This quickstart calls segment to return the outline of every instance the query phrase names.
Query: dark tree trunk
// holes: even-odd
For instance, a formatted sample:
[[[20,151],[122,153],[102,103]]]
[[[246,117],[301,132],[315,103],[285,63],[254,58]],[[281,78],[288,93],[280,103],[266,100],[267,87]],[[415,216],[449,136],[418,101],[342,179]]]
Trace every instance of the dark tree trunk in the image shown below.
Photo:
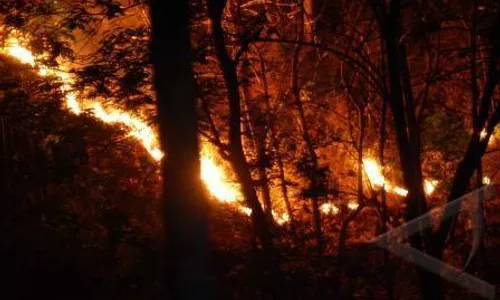
[[[270,141],[273,148],[275,152],[275,157],[276,163],[278,167],[278,176],[280,181],[280,185],[283,198],[290,221],[290,228],[292,236],[297,244],[300,244],[296,228],[296,222],[294,217],[292,207],[288,195],[288,190],[285,173],[285,170],[280,150],[275,123],[271,115],[272,114],[271,107],[269,89],[267,78],[266,66],[264,58],[260,52],[258,52],[260,64],[261,74],[265,93],[264,98],[264,105],[266,113],[266,123],[269,128],[270,134]]]
[[[151,0],[152,28],[152,60],[154,67],[154,81],[157,97],[161,145],[166,154],[163,164],[164,190],[164,205],[167,271],[167,289],[168,299],[209,299],[208,270],[209,252],[207,230],[207,205],[205,199],[205,194],[200,177],[199,151],[195,94],[195,84],[191,68],[189,26],[189,2],[182,1],[173,6],[170,2],[162,0]]]
[[[380,140],[379,157],[381,169],[384,170],[385,162],[384,156],[385,150],[386,132],[387,100],[383,98],[383,105],[381,113]],[[393,300],[394,298],[394,281],[392,263],[391,258],[388,252],[384,250],[384,263],[385,275],[386,279],[385,286],[388,295],[388,299]],[[382,234],[388,231],[387,225],[389,221],[386,198],[386,191],[384,186],[381,190],[381,224]]]
[[[243,85],[243,95],[246,111],[246,117],[249,133],[249,137],[252,141],[253,147],[257,155],[257,165],[258,179],[261,190],[262,201],[264,205],[264,211],[270,225],[273,221],[272,208],[272,202],[270,194],[269,184],[266,166],[266,154],[265,139],[266,135],[264,125],[261,121],[263,117],[258,105],[252,104],[252,94],[248,85]],[[242,68],[243,76],[247,77],[250,72],[247,66]]]
[[[407,207],[404,218],[409,221],[427,212],[426,198],[423,188],[423,179],[420,161],[420,146],[418,125],[415,114],[415,104],[413,100],[412,89],[410,81],[410,76],[404,45],[400,45],[400,24],[401,0],[391,1],[388,7],[381,1],[369,1],[379,22],[380,29],[385,48],[389,74],[389,84],[390,88],[389,103],[392,113],[404,182],[408,190],[407,201]],[[419,275],[422,294],[423,299],[435,299],[436,295],[442,295],[441,288],[441,278],[417,266],[417,271]],[[409,237],[411,246],[422,251],[426,244],[422,232]]]
[[[220,64],[228,93],[229,109],[229,160],[231,165],[242,188],[242,192],[248,206],[252,211],[251,217],[253,226],[255,233],[259,240],[262,247],[262,253],[260,263],[263,269],[268,268],[270,269],[269,277],[263,276],[264,286],[268,293],[275,296],[275,290],[272,286],[280,282],[279,258],[273,243],[273,238],[270,228],[271,224],[268,222],[258,198],[247,160],[245,156],[242,143],[241,126],[241,100],[239,92],[239,83],[237,71],[237,64],[230,56],[227,49],[222,24],[222,14],[226,4],[226,0],[207,0],[207,5],[211,22],[216,54]]]
[[[217,56],[221,67],[228,92],[228,96],[230,112],[229,117],[229,139],[230,163],[234,170],[238,180],[242,186],[243,193],[248,206],[252,209],[252,218],[255,229],[263,248],[269,251],[273,248],[272,236],[262,208],[258,200],[253,181],[245,155],[243,150],[241,132],[241,107],[239,89],[239,83],[237,73],[236,64],[230,57],[226,47],[222,25],[222,12],[225,6],[225,1],[212,1],[208,0],[208,4],[212,25],[213,34]]]
[[[322,254],[324,247],[324,239],[321,224],[321,217],[319,208],[318,197],[315,190],[319,184],[317,176],[318,164],[318,160],[313,142],[310,136],[300,95],[299,76],[299,61],[301,50],[301,45],[297,45],[294,51],[292,66],[292,91],[294,99],[294,104],[298,112],[299,129],[305,143],[309,158],[312,164],[310,172],[310,189],[313,193],[311,200],[313,219],[313,230],[317,245],[318,254]],[[301,22],[302,26],[303,28],[303,22]]]
[[[407,221],[415,218],[428,211],[422,183],[422,174],[420,160],[419,129],[415,117],[415,106],[413,98],[405,46],[400,44],[400,22],[401,0],[393,0],[387,5],[381,1],[371,0],[372,8],[379,22],[382,38],[385,44],[389,76],[390,91],[389,102],[391,108],[397,139],[401,165],[405,185],[408,189],[408,204],[405,217]],[[500,119],[500,109],[496,110],[490,119],[489,114],[493,92],[498,81],[498,72],[495,60],[498,55],[500,47],[498,41],[494,40],[487,80],[484,87],[479,109],[474,124],[474,133],[470,140],[464,156],[456,171],[448,201],[452,201],[466,192],[470,181],[484,154],[490,136]],[[422,250],[438,259],[442,258],[446,240],[450,232],[455,218],[443,220],[442,221],[436,234],[431,234],[429,230],[409,237],[412,247]],[[420,280],[422,296],[423,299],[443,299],[443,282],[441,277],[417,267]],[[487,137],[482,141],[479,137],[479,132],[483,127],[487,124]],[[473,99],[473,116],[476,115],[477,100]],[[477,91],[473,91],[473,97],[477,97]],[[498,33],[498,23],[494,31]]]

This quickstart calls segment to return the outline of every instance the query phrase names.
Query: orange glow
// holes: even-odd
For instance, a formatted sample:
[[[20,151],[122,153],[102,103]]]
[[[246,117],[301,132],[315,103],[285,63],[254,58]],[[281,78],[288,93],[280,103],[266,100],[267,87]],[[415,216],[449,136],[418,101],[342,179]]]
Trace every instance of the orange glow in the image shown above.
[[[365,172],[371,184],[375,187],[381,187],[383,186],[386,191],[405,197],[408,193],[408,191],[401,187],[395,186],[388,182],[383,175],[382,170],[379,164],[374,160],[370,158],[365,158],[367,159],[363,159],[363,164]],[[424,182],[424,192],[428,195],[432,195],[439,181],[435,180],[427,179]]]
[[[38,64],[35,55],[21,44],[23,39],[14,37],[17,33],[13,31],[13,37],[9,37],[6,41],[5,47],[0,49],[0,53],[10,56],[22,63],[27,64],[37,69],[39,75],[44,77],[49,76],[55,77],[62,82],[61,90],[65,95],[65,106],[71,112],[78,115],[87,110],[91,112],[93,116],[105,123],[120,126],[126,130],[128,134],[138,140],[155,161],[161,161],[164,155],[160,148],[157,135],[153,128],[133,114],[112,106],[103,106],[103,104],[95,100],[83,99],[78,99],[77,93],[73,91],[73,87],[74,81],[70,73],[63,70],[59,70]],[[252,210],[238,203],[243,197],[239,189],[239,184],[230,181],[224,168],[216,163],[216,151],[212,149],[209,143],[203,143],[200,157],[201,169],[201,178],[205,184],[210,194],[220,202],[233,204],[242,213],[248,216],[251,215]],[[287,214],[279,215],[273,213],[278,224],[283,224],[288,222],[289,218]]]
[[[367,175],[371,183],[376,186],[381,186],[385,184],[386,184],[384,176],[382,175],[382,171],[380,167],[376,161],[372,159],[363,159],[363,164],[365,172]]]
[[[95,118],[105,123],[119,126],[125,130],[129,136],[134,137],[147,151],[152,158],[159,163],[165,155],[160,148],[157,134],[153,128],[135,114],[125,111],[115,105],[106,105],[94,99],[82,99],[74,89],[74,78],[65,68],[55,69],[41,64],[37,61],[37,57],[26,47],[27,36],[22,36],[14,30],[11,35],[5,41],[4,47],[0,48],[0,52],[36,69],[39,75],[44,77],[53,76],[62,82],[61,91],[65,96],[65,107],[72,113],[78,115],[88,110]],[[209,143],[204,142],[201,147],[200,158],[200,176],[210,194],[221,203],[228,203],[234,206],[239,211],[247,216],[251,216],[252,210],[240,203],[243,199],[239,184],[230,180],[227,169],[219,163],[220,159],[217,153]],[[387,191],[403,196],[408,193],[405,189],[392,185],[384,178],[381,168],[374,159],[363,159],[364,169],[370,182],[376,187],[384,186]],[[336,215],[340,210],[332,203],[325,203],[320,207],[321,213],[328,215]],[[272,211],[273,216],[277,224],[281,225],[290,222],[290,217],[287,213],[279,214]],[[438,181],[425,181],[425,191],[429,194],[433,193]],[[357,209],[358,203],[350,202],[347,207],[352,210]]]
[[[356,210],[359,206],[360,205],[356,202],[352,201],[347,204],[349,205],[347,205],[350,210]]]
[[[280,215],[276,213],[274,212],[276,211],[272,211],[272,214],[274,219],[277,224],[281,226],[282,225],[289,222],[290,220],[289,215],[286,213],[284,213]]]
[[[201,151],[201,178],[206,184],[207,188],[211,195],[218,199],[220,202],[229,203],[234,203],[243,198],[239,188],[238,184],[230,181],[224,169],[215,163],[215,152],[207,143],[203,143]]]
[[[86,99],[78,101],[77,95],[72,91],[73,79],[69,73],[62,70],[57,70],[41,65],[37,65],[36,58],[31,51],[21,45],[21,39],[10,37],[6,40],[6,45],[0,52],[4,53],[16,59],[22,63],[28,64],[38,69],[39,76],[53,76],[59,79],[62,83],[61,91],[65,94],[66,106],[73,113],[78,115],[82,113],[85,109],[89,109],[98,119],[106,123],[115,124],[125,127],[128,131],[129,135],[139,140],[143,146],[154,159],[158,162],[164,156],[160,149],[155,132],[143,121],[129,113],[121,110],[115,107],[110,107],[105,110],[101,103]]]
[[[22,47],[18,44],[10,44],[10,46],[7,46],[6,50],[5,51],[11,56],[15,57],[21,62],[25,64],[28,64],[32,66],[35,66],[35,59],[33,55],[29,51]],[[9,45],[9,41],[8,44]]]
[[[431,195],[435,190],[436,187],[439,182],[436,180],[428,180],[428,179],[424,181],[424,190],[427,195]]]
[[[480,133],[480,139],[483,140],[486,138],[487,134],[487,133],[486,129],[483,129]]]
[[[323,214],[328,215],[335,215],[339,212],[339,208],[334,205],[335,204],[329,203],[325,203],[320,206],[320,210]]]

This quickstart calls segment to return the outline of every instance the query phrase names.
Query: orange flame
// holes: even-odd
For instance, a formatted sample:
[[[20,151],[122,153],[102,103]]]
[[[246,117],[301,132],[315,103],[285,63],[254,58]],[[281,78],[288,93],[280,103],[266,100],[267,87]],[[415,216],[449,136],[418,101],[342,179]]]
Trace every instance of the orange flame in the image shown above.
[[[148,124],[132,114],[115,107],[105,107],[98,101],[86,99],[78,99],[77,94],[73,90],[74,81],[70,73],[63,70],[54,69],[37,63],[37,57],[29,50],[22,45],[26,37],[21,37],[17,32],[13,31],[12,36],[6,39],[4,48],[0,49],[0,52],[16,59],[20,62],[29,65],[38,70],[38,74],[43,77],[50,76],[55,77],[62,82],[61,90],[65,95],[65,104],[68,110],[77,115],[81,114],[83,111],[88,110],[98,119],[105,123],[118,125],[126,128],[129,135],[137,139],[148,152],[155,161],[161,161],[164,155],[160,148],[156,132]],[[208,143],[203,143],[202,148],[200,161],[201,165],[201,178],[207,187],[210,194],[220,202],[234,204],[240,212],[248,216],[252,213],[252,210],[238,203],[243,198],[238,184],[230,181],[224,169],[215,163],[215,152]],[[273,213],[276,217],[277,224],[283,224],[288,222],[289,218],[287,214],[279,215]]]
[[[371,184],[376,187],[381,187],[383,186],[386,191],[405,197],[408,193],[408,191],[401,187],[395,186],[388,182],[387,181],[382,172],[382,169],[378,163],[374,160],[370,158],[365,158],[363,161],[364,170]],[[424,192],[428,195],[432,195],[439,181],[435,180],[427,179],[424,182]]]
[[[329,203],[325,203],[320,206],[320,210],[323,214],[328,215],[335,215],[339,212],[339,208],[334,205],[335,204]]]
[[[360,205],[356,202],[352,201],[347,204],[349,205],[347,205],[350,210],[356,210],[359,206]]]
[[[37,57],[23,45],[26,38],[14,31],[11,36],[6,39],[4,47],[0,49],[0,53],[13,57],[22,63],[27,64],[37,69],[40,76],[52,76],[58,78],[62,83],[61,90],[65,95],[65,104],[68,110],[77,115],[86,110],[90,111],[95,117],[105,123],[118,125],[127,129],[129,135],[138,140],[155,161],[161,161],[164,155],[160,148],[156,132],[144,121],[132,114],[115,107],[109,106],[105,107],[98,101],[86,99],[78,99],[78,95],[73,90],[74,81],[70,73],[63,70],[53,69],[37,63]],[[208,143],[203,143],[200,157],[201,169],[200,175],[210,194],[220,202],[233,204],[242,213],[248,216],[252,213],[251,209],[239,203],[243,197],[238,184],[230,181],[224,168],[216,163],[216,153]],[[365,171],[371,183],[378,187],[384,186],[386,190],[405,197],[408,192],[402,188],[393,186],[387,182],[382,173],[380,166],[372,159],[364,159],[363,162]],[[330,203],[325,203],[319,208],[323,214],[336,215],[339,210],[336,206]],[[288,213],[278,214],[272,210],[273,216],[277,224],[281,225],[289,222],[290,218]],[[426,193],[431,194],[437,185],[437,181],[425,181],[425,187]],[[354,210],[359,206],[356,202],[349,202],[348,208]]]
[[[215,163],[214,151],[211,148],[208,143],[203,143],[201,151],[201,178],[206,184],[207,188],[211,194],[221,202],[228,203],[234,203],[243,198],[239,188],[238,184],[230,181],[226,173],[222,168]]]

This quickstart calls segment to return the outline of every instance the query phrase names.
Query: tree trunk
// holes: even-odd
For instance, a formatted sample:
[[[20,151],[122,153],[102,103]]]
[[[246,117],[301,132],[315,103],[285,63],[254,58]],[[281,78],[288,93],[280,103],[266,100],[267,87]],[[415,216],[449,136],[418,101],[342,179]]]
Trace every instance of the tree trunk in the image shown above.
[[[248,206],[252,211],[251,216],[256,235],[258,238],[262,247],[261,266],[270,268],[270,277],[264,279],[265,283],[265,287],[269,293],[274,294],[275,290],[270,286],[280,281],[279,261],[278,256],[273,244],[273,237],[270,230],[270,226],[258,199],[254,184],[243,149],[241,131],[241,101],[239,91],[239,84],[237,72],[237,66],[227,51],[222,24],[222,15],[226,2],[225,0],[217,1],[211,0],[207,0],[207,4],[211,21],[213,37],[215,45],[216,54],[220,64],[228,93],[229,109],[229,157],[230,163],[242,188],[243,195]]]
[[[318,160],[311,137],[309,133],[306,121],[305,114],[300,96],[299,75],[299,61],[301,49],[301,45],[297,45],[294,52],[292,66],[292,89],[295,105],[298,112],[299,129],[301,133],[307,149],[309,157],[312,163],[310,179],[310,188],[313,192],[311,199],[313,218],[313,230],[317,245],[318,254],[322,254],[324,247],[324,240],[321,225],[321,217],[319,209],[318,197],[315,195],[314,191],[318,185],[318,180],[315,172],[318,170]]]
[[[167,293],[169,299],[209,299],[208,270],[209,252],[207,228],[207,204],[200,174],[196,105],[195,96],[195,84],[191,68],[189,27],[189,6],[187,2],[182,2],[174,8],[171,3],[161,0],[151,0],[152,31],[151,56],[155,72],[154,81],[157,97],[161,145],[166,154],[163,164],[165,230],[167,261]]]
[[[265,131],[264,124],[259,124],[259,119],[262,118],[259,108],[252,105],[250,100],[252,97],[249,87],[247,85],[243,85],[243,89],[244,101],[246,109],[246,117],[250,135],[253,145],[257,155],[257,168],[259,179],[259,184],[261,188],[262,201],[264,205],[264,211],[269,223],[273,223],[272,206],[268,179],[266,165]],[[248,67],[243,67],[243,76],[248,76],[249,72]]]
[[[426,198],[423,189],[423,181],[420,160],[419,130],[417,125],[410,78],[404,46],[400,46],[400,16],[401,4],[399,0],[394,0],[389,5],[389,14],[381,13],[380,10],[385,10],[385,4],[378,2],[372,1],[372,6],[378,18],[382,37],[386,51],[389,74],[390,95],[389,102],[392,112],[404,182],[408,190],[407,201],[407,208],[405,214],[406,221],[411,220],[427,212]],[[417,266],[417,271],[419,275],[422,294],[423,299],[435,299],[436,295],[441,295],[441,278]],[[419,250],[424,250],[424,237],[421,232],[409,237],[411,246]],[[423,222],[429,222],[428,218]]]
[[[379,159],[381,169],[383,173],[385,163],[384,155],[385,151],[386,131],[387,99],[383,99],[383,105],[381,115],[380,138]],[[384,265],[386,281],[385,287],[388,295],[388,299],[393,300],[394,298],[394,280],[393,275],[392,262],[389,253],[386,251],[384,251]],[[387,232],[387,225],[389,221],[387,210],[386,195],[385,186],[382,186],[381,193],[381,207],[382,213],[381,217],[382,229],[382,234]]]
[[[229,108],[230,108],[229,119],[229,139],[230,163],[234,170],[238,180],[242,186],[242,191],[248,206],[252,209],[252,218],[257,234],[264,249],[271,252],[273,245],[271,233],[255,190],[254,185],[244,153],[242,144],[241,129],[241,107],[239,89],[239,84],[235,62],[230,57],[226,47],[222,25],[222,12],[225,6],[225,0],[223,4],[216,4],[209,0],[208,5],[210,12],[213,34],[217,56],[221,67],[228,92]]]
[[[275,124],[273,118],[271,118],[271,107],[266,67],[264,59],[260,52],[258,52],[264,90],[265,108],[267,119],[266,117],[266,122],[270,129],[271,135],[270,137],[272,146],[276,154],[275,158],[278,168],[278,176],[280,181],[280,185],[283,198],[290,221],[290,227],[291,233],[293,238],[297,244],[301,244],[298,237],[296,227],[296,223],[290,201],[288,195],[288,189],[286,179],[284,166],[280,151],[279,142],[277,138],[277,134]]]
[[[273,141],[273,145],[276,152],[276,162],[278,166],[278,178],[279,176],[281,190],[285,204],[290,220],[290,229],[293,237],[296,243],[301,244],[300,240],[297,233],[296,222],[293,214],[293,210],[288,195],[288,189],[283,161],[280,152],[280,148],[277,141],[275,137],[272,137]]]

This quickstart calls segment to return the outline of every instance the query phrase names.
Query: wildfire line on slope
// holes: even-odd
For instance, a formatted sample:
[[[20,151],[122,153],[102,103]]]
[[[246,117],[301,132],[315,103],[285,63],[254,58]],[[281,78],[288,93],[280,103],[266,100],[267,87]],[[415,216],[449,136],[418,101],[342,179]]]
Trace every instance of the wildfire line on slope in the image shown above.
[[[71,74],[63,69],[59,70],[42,65],[37,62],[37,58],[30,50],[23,46],[27,39],[13,30],[12,35],[6,38],[4,47],[0,49],[0,53],[7,55],[38,70],[38,74],[43,77],[51,76],[56,78],[62,82],[61,91],[65,96],[65,104],[68,110],[74,114],[79,115],[86,111],[90,111],[93,116],[105,123],[126,127],[129,135],[139,141],[155,161],[160,162],[164,156],[159,146],[157,135],[149,125],[133,114],[122,110],[116,107],[106,106],[97,101],[88,99],[78,99],[78,94],[73,90],[74,80]],[[252,213],[251,209],[239,203],[243,197],[238,183],[231,182],[224,168],[216,163],[216,152],[209,143],[203,143],[201,148],[200,157],[201,170],[200,175],[210,194],[221,203],[228,203],[234,205],[239,211],[248,216]],[[409,192],[403,188],[393,185],[387,181],[383,174],[381,168],[376,161],[367,157],[363,162],[364,169],[371,184],[376,187],[383,187],[387,191],[405,197]],[[336,215],[339,210],[333,203],[325,203],[319,208],[323,214]],[[438,180],[425,180],[424,185],[425,194],[431,195],[438,184]],[[277,224],[281,225],[289,222],[290,218],[287,213],[279,214],[272,210],[273,216]],[[354,210],[359,206],[356,202],[348,202],[348,208]]]
[[[388,182],[384,175],[380,166],[375,160],[370,158],[365,158],[367,159],[363,159],[363,166],[366,173],[370,182],[373,186],[381,188],[382,186],[388,192],[396,194],[404,197],[407,196],[408,192],[407,190],[401,187],[396,186]],[[432,194],[435,190],[436,186],[438,185],[439,181],[430,179],[425,179],[424,184],[424,191],[428,196]]]
[[[27,38],[12,30],[11,35],[6,38],[4,47],[0,49],[0,53],[7,55],[15,59],[24,64],[27,64],[37,70],[39,75],[43,77],[51,76],[56,78],[62,82],[61,91],[65,96],[65,105],[69,111],[78,116],[87,110],[91,112],[94,117],[107,124],[112,124],[125,127],[129,135],[138,140],[156,162],[161,161],[164,155],[160,148],[157,136],[155,132],[148,124],[132,114],[115,107],[108,106],[104,108],[103,104],[97,101],[88,99],[78,99],[77,93],[73,90],[74,80],[70,73],[64,70],[58,70],[42,65],[37,62],[37,57],[27,48],[23,45]],[[239,202],[243,198],[238,184],[231,182],[222,166],[216,164],[216,152],[209,143],[203,143],[200,155],[201,172],[200,176],[205,184],[210,195],[220,202],[232,204],[242,213],[248,216],[252,213],[251,209],[243,205]],[[289,217],[287,213],[279,214],[272,210],[272,214],[277,224],[281,225],[289,221]]]

